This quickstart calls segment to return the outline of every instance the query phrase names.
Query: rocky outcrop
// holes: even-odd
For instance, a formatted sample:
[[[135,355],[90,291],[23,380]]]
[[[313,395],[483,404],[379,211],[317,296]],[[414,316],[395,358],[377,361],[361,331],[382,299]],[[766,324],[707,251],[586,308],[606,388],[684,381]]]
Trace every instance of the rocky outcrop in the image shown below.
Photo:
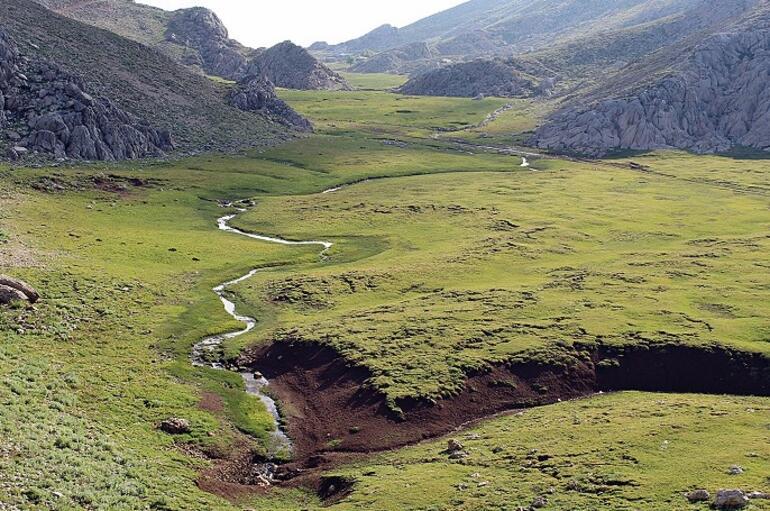
[[[350,90],[351,88],[344,78],[321,63],[306,50],[289,41],[285,41],[256,55],[248,65],[247,76],[263,76],[279,87],[302,90]]]
[[[509,62],[500,60],[480,60],[450,65],[433,71],[429,71],[410,80],[400,88],[400,93],[416,95],[469,97],[486,96],[507,97],[530,97],[537,88],[536,83],[514,68]]]
[[[53,62],[22,56],[15,41],[5,31],[0,31],[0,128],[4,128],[4,139],[12,145],[6,154],[14,160],[29,152],[43,153],[57,157],[92,160],[117,160],[156,156],[174,147],[168,132],[156,130],[118,107],[109,99],[88,94],[82,79],[64,70]]]
[[[21,280],[5,275],[0,274],[0,304],[7,304],[16,301],[26,301],[31,303],[35,303],[40,299],[40,295],[32,286]]]
[[[208,74],[234,80],[244,77],[247,64],[246,54],[248,50],[235,41],[229,38],[227,29],[215,13],[205,8],[195,7],[176,11],[170,20],[166,32],[166,39],[171,42],[185,47],[191,50],[184,55],[184,64],[200,67]]]
[[[539,148],[601,157],[615,150],[648,150],[660,148],[678,148],[700,153],[722,152],[740,146],[763,150],[770,150],[770,89],[767,84],[770,67],[770,27],[766,20],[734,32],[713,35],[695,48],[684,61],[665,77],[643,87],[631,87],[613,97],[581,105],[579,100],[551,117],[536,133],[530,142]]]
[[[229,98],[230,104],[241,110],[249,112],[258,112],[272,119],[296,130],[306,132],[312,131],[312,124],[290,107],[276,95],[273,84],[263,76],[254,76],[242,80],[231,92]]]

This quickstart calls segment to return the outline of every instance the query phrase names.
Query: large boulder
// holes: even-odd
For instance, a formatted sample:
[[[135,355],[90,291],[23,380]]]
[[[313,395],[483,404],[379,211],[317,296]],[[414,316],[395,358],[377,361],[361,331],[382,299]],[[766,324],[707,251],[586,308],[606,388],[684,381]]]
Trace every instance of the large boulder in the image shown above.
[[[22,280],[5,275],[0,274],[0,303],[6,304],[12,301],[20,300],[35,303],[39,300],[40,296],[38,292],[33,287]]]
[[[743,491],[735,489],[718,490],[714,503],[714,507],[719,510],[737,510],[746,508],[749,505],[750,501]]]

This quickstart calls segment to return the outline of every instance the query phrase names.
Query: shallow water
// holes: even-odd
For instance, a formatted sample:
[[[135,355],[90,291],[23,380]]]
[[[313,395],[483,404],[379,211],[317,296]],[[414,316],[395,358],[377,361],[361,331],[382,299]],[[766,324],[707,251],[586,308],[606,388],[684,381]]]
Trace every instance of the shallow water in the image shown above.
[[[191,357],[192,364],[199,367],[209,367],[219,370],[229,369],[221,362],[222,358],[220,351],[224,342],[246,334],[253,330],[257,323],[256,319],[238,314],[236,304],[227,298],[226,293],[229,287],[245,281],[255,276],[262,269],[253,269],[248,273],[238,278],[216,286],[213,290],[220,299],[226,312],[236,320],[244,324],[244,329],[208,337],[193,346]],[[275,457],[279,454],[292,451],[292,442],[280,427],[281,419],[277,404],[265,391],[269,386],[269,381],[259,374],[248,371],[239,372],[244,380],[246,392],[259,398],[274,418],[275,422],[275,429],[271,434],[272,440],[269,450],[270,457]],[[223,231],[244,236],[261,241],[286,245],[316,245],[323,248],[320,254],[322,256],[334,245],[330,242],[320,241],[293,241],[245,232],[230,226],[229,222],[237,217],[237,213],[224,216],[217,220],[218,228]],[[246,208],[237,208],[239,212],[245,212]],[[224,207],[231,207],[233,203],[226,203]]]

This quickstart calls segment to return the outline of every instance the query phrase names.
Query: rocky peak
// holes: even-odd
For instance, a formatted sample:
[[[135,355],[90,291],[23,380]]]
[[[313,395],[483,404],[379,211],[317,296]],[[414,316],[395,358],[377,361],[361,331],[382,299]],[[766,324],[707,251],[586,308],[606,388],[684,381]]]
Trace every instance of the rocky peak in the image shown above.
[[[245,54],[247,50],[234,40],[229,39],[228,31],[219,17],[211,10],[200,7],[195,7],[175,11],[167,26],[166,39],[175,44],[180,45],[193,50],[185,56],[185,64],[201,67],[206,73],[230,79],[237,80],[243,77],[247,61]]]
[[[32,59],[20,54],[17,44],[6,32],[0,30],[0,126],[3,130],[0,142],[8,145],[6,155],[12,159],[17,159],[30,152],[39,152],[57,157],[96,160],[118,160],[160,155],[163,151],[174,149],[169,133],[154,129],[130,114],[120,109],[109,99],[89,94],[83,80],[59,67],[56,63],[39,59]]]
[[[285,41],[259,53],[249,64],[247,75],[252,76],[263,76],[279,87],[304,90],[350,90],[350,86],[344,78],[321,63],[305,49],[289,41]]]

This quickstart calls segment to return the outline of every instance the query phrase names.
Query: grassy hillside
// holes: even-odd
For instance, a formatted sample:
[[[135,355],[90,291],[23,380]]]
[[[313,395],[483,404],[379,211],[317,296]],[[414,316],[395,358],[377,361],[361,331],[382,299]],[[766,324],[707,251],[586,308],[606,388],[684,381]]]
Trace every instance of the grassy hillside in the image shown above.
[[[519,509],[545,496],[548,509],[651,510],[708,508],[687,504],[682,493],[697,488],[766,491],[770,460],[767,438],[768,398],[627,393],[607,395],[493,418],[456,434],[468,456],[449,460],[445,438],[378,455],[357,457],[317,477],[337,475],[355,480],[349,494],[325,503],[312,489],[290,485],[267,489],[248,486],[250,468],[265,450],[271,420],[260,401],[245,394],[239,374],[191,367],[190,346],[207,335],[239,328],[222,310],[212,287],[259,267],[265,272],[234,288],[240,312],[260,317],[259,329],[229,346],[232,355],[244,344],[267,342],[290,330],[339,349],[346,359],[372,369],[372,384],[392,396],[452,394],[463,381],[467,369],[515,356],[534,362],[577,340],[625,346],[676,342],[687,346],[720,345],[767,355],[767,311],[768,179],[764,161],[663,153],[618,160],[579,163],[553,159],[534,160],[531,168],[521,167],[522,159],[431,137],[436,129],[479,123],[500,101],[403,97],[370,91],[351,94],[284,92],[284,96],[318,122],[320,134],[275,148],[235,157],[205,155],[173,163],[100,165],[65,168],[0,168],[0,272],[20,276],[40,289],[44,299],[34,307],[0,308],[0,432],[0,503],[11,509],[79,509],[200,511],[334,509],[378,510]],[[326,260],[313,248],[268,244],[216,230],[216,219],[228,211],[217,200],[254,197],[257,205],[235,223],[258,232],[294,239],[321,238],[336,242]],[[174,416],[190,419],[192,432],[174,438],[157,430],[158,421]],[[488,126],[503,133],[514,118],[533,115],[522,105]],[[319,193],[332,186],[358,182],[333,193]],[[727,474],[733,464],[746,469],[741,476]],[[751,509],[768,510],[767,501],[756,500]],[[339,438],[328,438],[329,449],[343,447]],[[368,433],[352,422],[350,434]],[[332,413],[345,420],[347,408]]]
[[[270,144],[286,138],[285,128],[276,125],[257,114],[242,112],[225,104],[229,85],[215,82],[193,73],[161,53],[112,33],[86,25],[51,12],[30,0],[7,0],[0,12],[0,23],[19,43],[27,53],[34,53],[53,60],[85,78],[89,86],[115,101],[120,107],[148,121],[153,125],[170,131],[182,151],[195,150],[235,149]]]

